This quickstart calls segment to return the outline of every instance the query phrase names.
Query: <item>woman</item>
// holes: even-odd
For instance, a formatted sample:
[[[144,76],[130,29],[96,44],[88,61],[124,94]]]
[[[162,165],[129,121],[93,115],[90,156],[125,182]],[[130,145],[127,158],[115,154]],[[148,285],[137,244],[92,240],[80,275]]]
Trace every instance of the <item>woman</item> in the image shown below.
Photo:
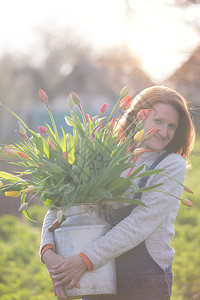
[[[145,203],[148,207],[136,206],[128,216],[117,224],[108,232],[83,249],[82,253],[68,258],[63,258],[53,252],[54,246],[53,235],[46,230],[56,216],[52,212],[48,212],[44,222],[41,247],[42,259],[48,268],[53,281],[57,297],[61,299],[67,299],[64,293],[63,285],[66,284],[68,289],[79,286],[78,282],[82,275],[87,271],[98,268],[114,258],[116,259],[118,292],[117,296],[92,296],[88,299],[146,300],[170,299],[172,283],[172,274],[171,267],[174,256],[174,249],[169,245],[174,234],[174,224],[180,201],[166,193],[179,197],[182,193],[182,186],[175,181],[160,174],[155,174],[148,179],[147,185],[163,183],[159,188],[164,193],[153,192],[141,194],[141,201]],[[169,154],[158,163],[158,168],[164,168],[167,175],[182,183],[185,181],[186,163],[184,159],[190,154],[195,139],[194,127],[184,98],[177,92],[165,86],[154,86],[144,90],[134,98],[131,106],[123,117],[118,131],[119,137],[126,129],[126,133],[133,128],[129,126],[137,117],[137,113],[142,109],[151,109],[150,116],[145,120],[144,129],[145,133],[154,128],[157,130],[154,136],[145,142],[145,146],[148,150],[138,157],[135,163],[136,167],[143,164],[150,166],[164,153]]]

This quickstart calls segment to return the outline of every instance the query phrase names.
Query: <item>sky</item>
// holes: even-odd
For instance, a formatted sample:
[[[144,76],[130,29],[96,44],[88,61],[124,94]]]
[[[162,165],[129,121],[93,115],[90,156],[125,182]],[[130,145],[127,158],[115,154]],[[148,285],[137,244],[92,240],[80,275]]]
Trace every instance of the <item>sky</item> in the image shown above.
[[[142,67],[153,80],[158,83],[169,77],[183,62],[187,60],[191,53],[200,43],[199,35],[188,22],[192,20],[199,21],[200,11],[200,6],[193,6],[187,9],[174,8],[171,4],[172,0],[129,0],[130,6],[127,12],[125,4],[126,0],[34,0],[30,1],[24,0],[0,0],[1,7],[0,16],[0,57],[8,52],[18,55],[24,55],[32,51],[34,56],[34,47],[39,41],[39,31],[42,27],[45,30],[60,31],[68,28],[75,36],[78,36],[91,45],[94,50],[97,54],[101,54],[103,50],[114,46],[119,47],[128,46],[132,52],[139,60]]]

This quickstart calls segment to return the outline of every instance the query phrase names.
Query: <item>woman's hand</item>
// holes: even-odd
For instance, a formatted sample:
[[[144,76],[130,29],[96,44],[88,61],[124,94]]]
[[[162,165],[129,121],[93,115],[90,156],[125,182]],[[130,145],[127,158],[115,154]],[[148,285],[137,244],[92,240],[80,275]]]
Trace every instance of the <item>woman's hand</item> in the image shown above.
[[[50,250],[46,250],[43,255],[43,260],[48,270],[49,271],[55,264],[64,262],[64,258],[61,256],[57,254],[53,251],[49,249]],[[66,295],[64,290],[64,286],[62,285],[55,287],[56,282],[52,278],[52,280],[54,291],[55,297],[56,295],[58,299],[68,299]]]
[[[87,270],[87,266],[83,259],[78,255],[77,255],[72,256],[67,258],[64,258],[64,261],[61,261],[52,267],[49,271],[52,280],[55,280],[55,286],[56,288],[64,285],[65,284],[66,289],[70,289],[74,287],[80,288],[79,284],[78,283],[79,280],[84,274]]]

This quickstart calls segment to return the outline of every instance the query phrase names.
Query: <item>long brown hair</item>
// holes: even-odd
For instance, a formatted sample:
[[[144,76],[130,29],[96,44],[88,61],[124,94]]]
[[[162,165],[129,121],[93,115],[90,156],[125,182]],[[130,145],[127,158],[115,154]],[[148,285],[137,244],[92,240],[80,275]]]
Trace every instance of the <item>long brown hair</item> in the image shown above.
[[[195,131],[193,123],[186,101],[183,96],[176,91],[164,85],[155,86],[145,89],[141,92],[135,96],[130,107],[127,111],[122,118],[120,122],[121,124],[118,130],[119,136],[125,131],[127,136],[131,130],[133,130],[137,122],[137,113],[142,109],[149,109],[153,107],[157,103],[163,103],[172,105],[179,113],[180,117],[178,125],[173,139],[165,148],[168,153],[178,153],[185,158],[191,153],[194,144],[195,138]],[[129,126],[132,122],[133,126]]]

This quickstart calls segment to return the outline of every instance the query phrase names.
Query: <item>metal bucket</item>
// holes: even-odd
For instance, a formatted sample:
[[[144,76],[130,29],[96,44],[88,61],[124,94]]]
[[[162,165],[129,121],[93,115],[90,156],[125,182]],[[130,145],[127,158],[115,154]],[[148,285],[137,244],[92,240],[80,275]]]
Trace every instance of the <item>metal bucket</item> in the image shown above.
[[[101,206],[96,204],[82,204],[78,205],[72,205],[65,211],[66,219],[59,228],[54,231],[54,235],[56,248],[56,252],[63,257],[68,257],[80,253],[84,247],[99,237],[105,234],[111,227],[103,218],[101,212]],[[113,260],[96,270],[85,273],[79,282],[81,289],[73,288],[65,292],[67,295],[73,297],[95,295],[116,294],[117,292],[116,280],[115,261]]]

